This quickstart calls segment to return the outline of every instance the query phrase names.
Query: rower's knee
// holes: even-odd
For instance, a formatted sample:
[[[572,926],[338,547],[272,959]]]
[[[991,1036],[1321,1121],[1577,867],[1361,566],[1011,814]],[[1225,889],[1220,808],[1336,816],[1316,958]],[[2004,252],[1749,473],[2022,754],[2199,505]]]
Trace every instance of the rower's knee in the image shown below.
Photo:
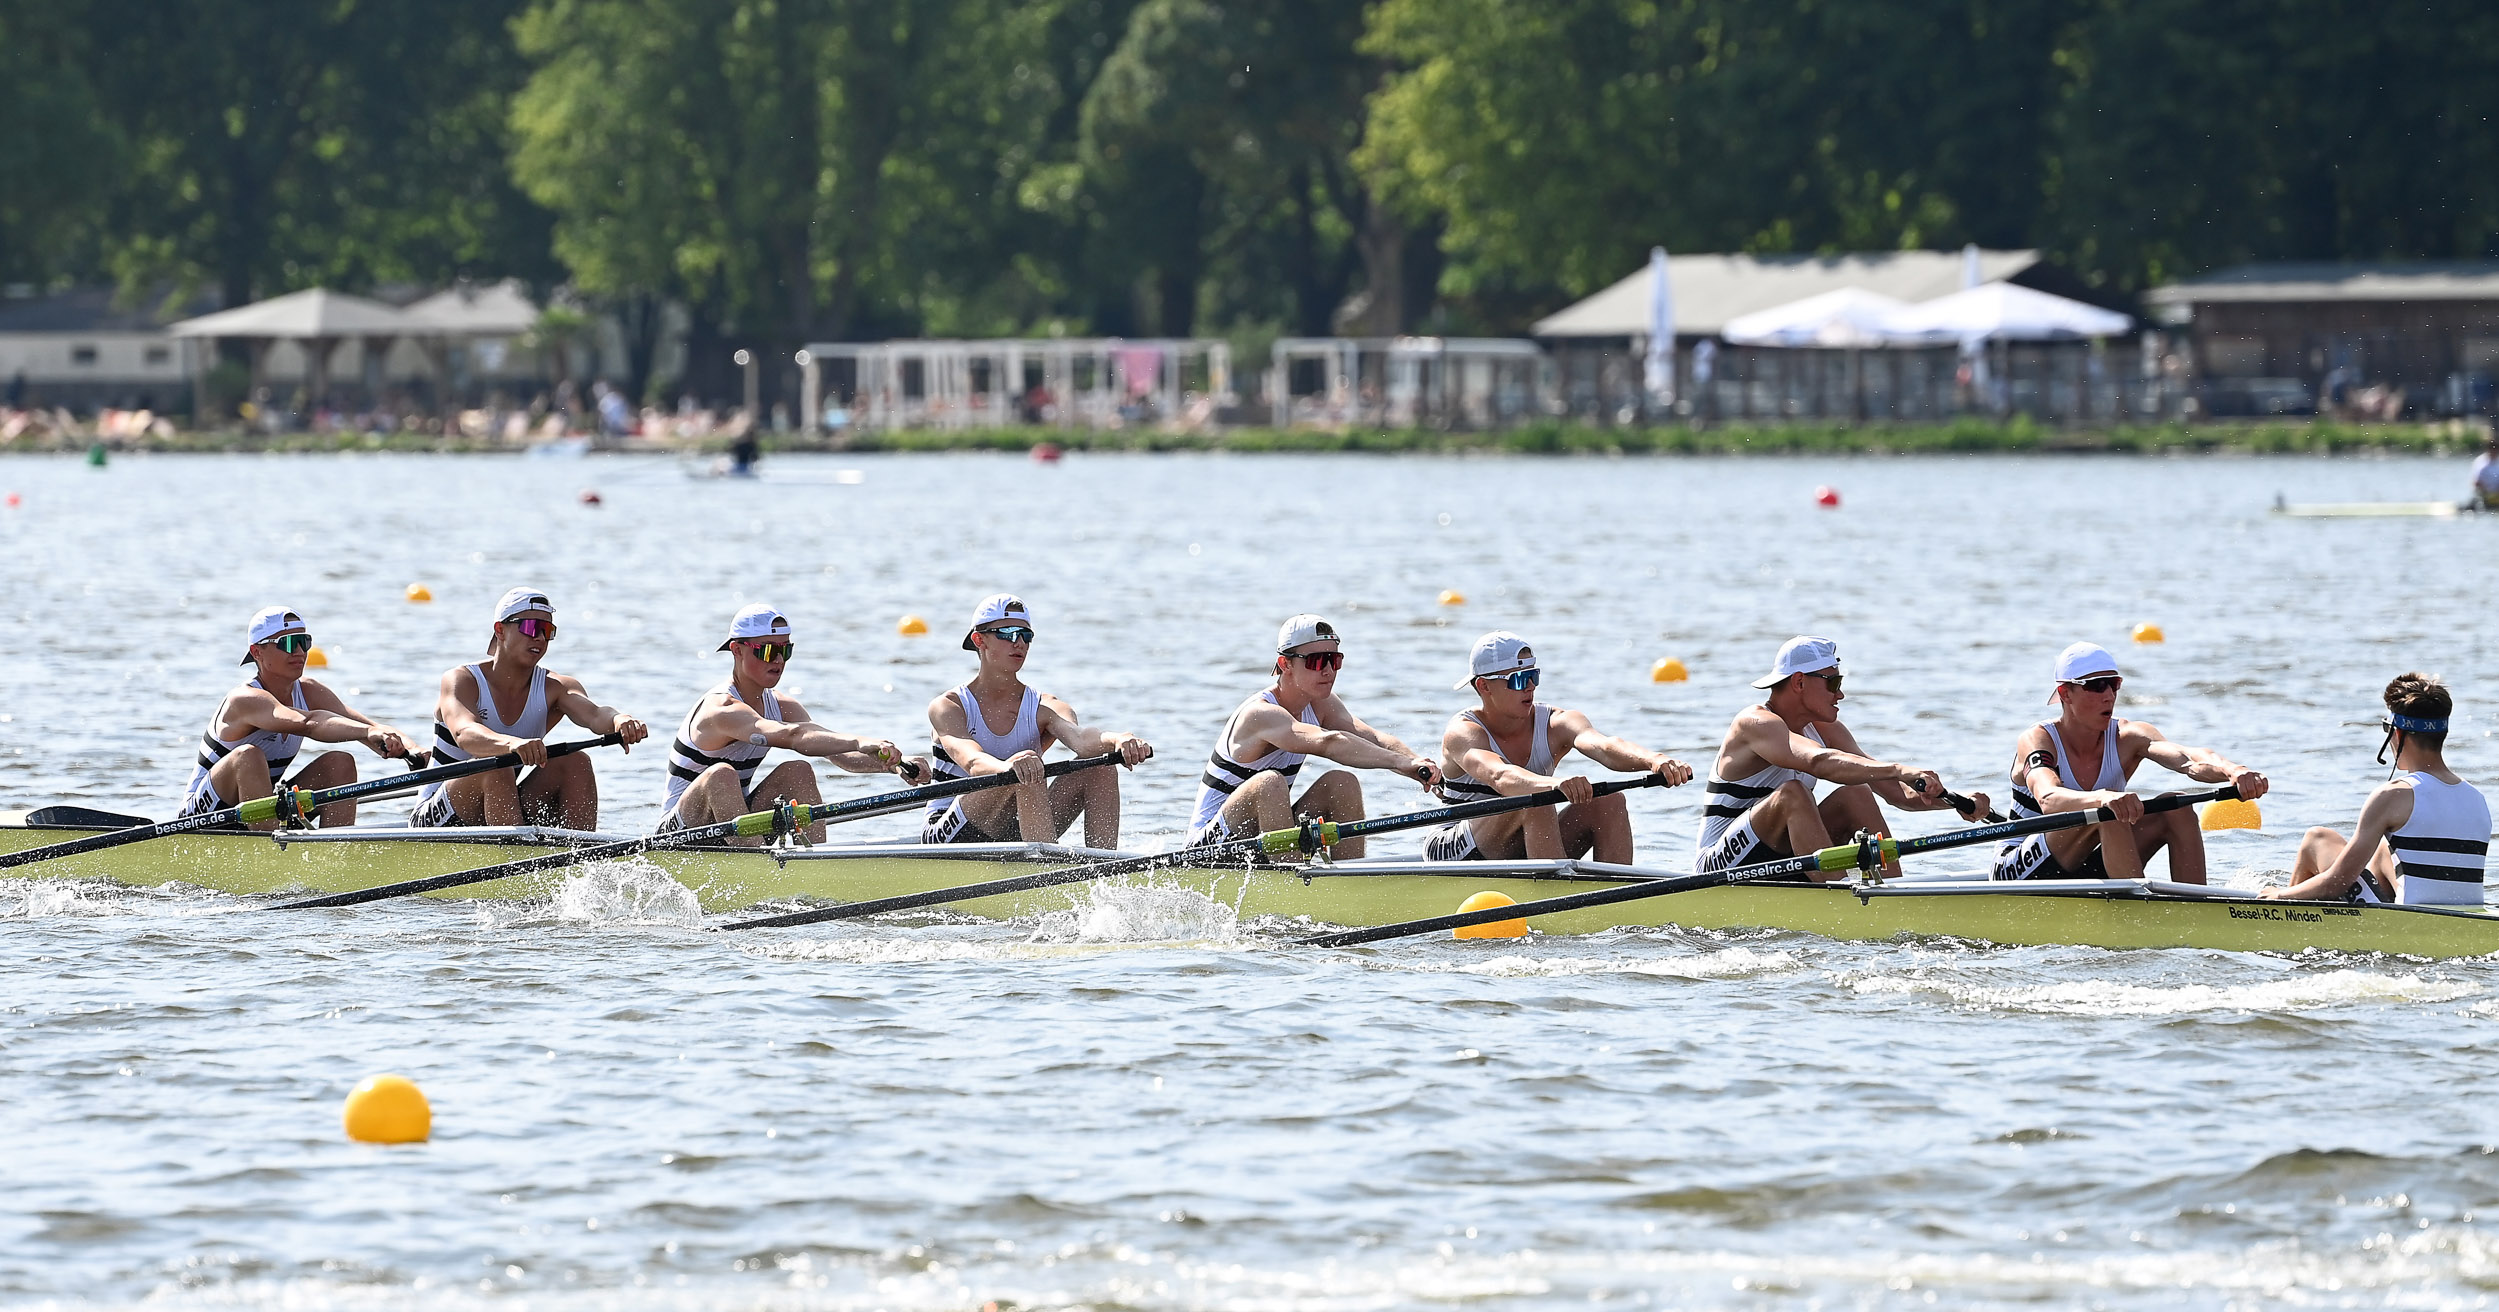
[[[331,787],[356,781],[357,767],[354,758],[345,752],[327,752],[310,762],[297,778],[297,786],[314,788]]]

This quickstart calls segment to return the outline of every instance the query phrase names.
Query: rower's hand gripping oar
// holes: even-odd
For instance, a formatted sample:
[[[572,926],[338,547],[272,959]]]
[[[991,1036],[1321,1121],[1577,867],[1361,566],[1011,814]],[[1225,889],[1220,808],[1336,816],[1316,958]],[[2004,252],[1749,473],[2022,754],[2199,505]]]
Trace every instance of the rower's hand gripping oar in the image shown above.
[[[507,862],[480,868],[280,904],[272,909],[304,909],[354,905],[465,886],[571,866],[632,857],[641,853],[734,836],[783,838],[818,823],[840,823],[905,810],[931,801],[1018,782],[1011,772],[954,779],[913,788],[834,803],[784,803],[766,811],[749,813],[711,824]],[[1046,777],[1056,777],[1073,771],[1119,763],[1118,752],[1056,762],[1045,766]]]
[[[303,790],[281,784],[270,796],[247,801],[232,807],[0,855],[0,870],[205,829],[278,820],[290,825],[307,825],[321,808],[341,802],[397,796],[436,783],[520,765],[517,752],[486,758],[475,758],[321,789]],[[621,742],[620,736],[612,733],[593,739],[550,745],[546,752],[550,759]],[[411,753],[402,757],[413,763],[423,758]]]
[[[723,931],[810,924],[980,899],[1140,872],[1180,864],[1207,865],[1250,854],[1313,853],[1348,839],[1562,803],[1568,800],[1559,788],[1353,822],[1307,820],[1292,828],[1270,831],[1212,845],[1010,877],[973,884],[868,900],[719,925]],[[1663,776],[1653,773],[1630,779],[1603,781],[1592,786],[1596,797],[1665,783]]]
[[[1857,841],[1825,848],[1813,853],[1714,872],[1647,880],[1529,902],[1306,937],[1295,942],[1300,946],[1340,947],[1702,890],[1729,885],[1849,869],[1874,870],[1903,856],[2112,821],[2115,813],[2105,806],[2006,821],[1903,840],[1861,835]],[[2236,799],[2235,787],[2225,786],[2214,790],[2163,795],[2143,802],[2146,814],[2207,802]]]

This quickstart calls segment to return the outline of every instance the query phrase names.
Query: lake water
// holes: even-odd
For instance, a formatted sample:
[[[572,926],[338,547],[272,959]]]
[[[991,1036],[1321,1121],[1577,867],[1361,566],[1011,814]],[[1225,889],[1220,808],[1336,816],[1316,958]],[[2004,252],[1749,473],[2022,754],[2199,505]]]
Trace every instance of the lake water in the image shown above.
[[[225,915],[211,894],[0,880],[0,1301],[60,1306],[1129,1308],[2170,1306],[2485,1306],[2499,1287],[2499,1113],[2499,972],[2488,962],[1835,943],[1797,934],[1665,931],[1308,953],[1168,889],[1116,886],[1071,893],[1068,912],[1012,926],[923,917],[720,939],[646,872],[593,871],[541,905],[391,904],[284,921]],[[1036,608],[1033,681],[1163,751],[1127,782],[1128,847],[1171,841],[1218,722],[1259,685],[1279,619],[1317,609],[1348,632],[1342,693],[1369,721],[1418,745],[1436,741],[1476,634],[1514,627],[1538,646],[1548,700],[1700,766],[1781,639],[1802,631],[1838,638],[1849,670],[1847,717],[1869,749],[2001,795],[2014,735],[2041,714],[2051,655],[2076,637],[2110,643],[2128,670],[2125,712],[2270,773],[2266,831],[2214,836],[2216,877],[2246,883],[2287,867],[2302,827],[2347,823],[2375,779],[2377,689],[2406,668],[2443,673],[2460,694],[2451,761],[2491,782],[2499,647],[2487,581],[2499,530],[2479,521],[2307,522],[2268,517],[2271,501],[2454,496],[2461,462],[2273,459],[1512,460],[1072,456],[1057,468],[1004,457],[780,459],[763,485],[690,480],[660,461],[298,457],[0,461],[0,621],[0,808],[58,800],[169,815],[255,607],[298,607],[353,703],[421,730],[441,670],[482,652],[493,597],[522,582],[552,594],[563,628],[550,663],[667,733],[726,666],[711,649],[737,606],[768,599],[799,627],[790,685],[835,727],[924,743],[926,701],[971,671],[954,638],[980,595],[1011,589]],[[341,1141],[340,1099],[375,1070],[411,1075],[435,1105],[431,1144],[384,1150]],[[601,756],[609,830],[638,831],[657,816],[662,755]],[[1634,794],[1641,858],[1683,864],[1700,804],[1695,788]],[[1374,808],[1420,805],[1419,792],[1373,776]],[[1660,656],[1686,661],[1690,683],[1649,682]]]

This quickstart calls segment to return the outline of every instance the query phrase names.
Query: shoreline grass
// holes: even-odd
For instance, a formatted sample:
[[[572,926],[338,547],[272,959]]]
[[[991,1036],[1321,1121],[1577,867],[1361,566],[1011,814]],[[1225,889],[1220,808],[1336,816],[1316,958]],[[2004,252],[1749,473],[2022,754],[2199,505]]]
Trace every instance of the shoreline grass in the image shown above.
[[[1236,429],[1213,433],[1173,433],[1141,429],[1073,430],[1030,428],[895,431],[814,438],[791,434],[766,435],[763,446],[769,452],[1023,452],[1046,442],[1081,452],[1195,452],[1573,456],[1724,456],[1830,454],[2308,454],[2389,453],[2448,455],[2477,450],[2485,430],[2479,423],[2458,420],[2362,425],[2320,420],[2175,423],[2072,429],[2044,426],[2019,417],[2009,422],[1966,420],[1937,424],[1818,424],[1614,427],[1548,420],[1498,432],[1356,429]],[[215,430],[109,440],[106,449],[120,452],[241,454],[366,452],[513,453],[516,448],[433,434],[267,434]],[[86,442],[0,443],[0,453],[84,451]],[[725,450],[724,439],[701,443],[704,451]]]

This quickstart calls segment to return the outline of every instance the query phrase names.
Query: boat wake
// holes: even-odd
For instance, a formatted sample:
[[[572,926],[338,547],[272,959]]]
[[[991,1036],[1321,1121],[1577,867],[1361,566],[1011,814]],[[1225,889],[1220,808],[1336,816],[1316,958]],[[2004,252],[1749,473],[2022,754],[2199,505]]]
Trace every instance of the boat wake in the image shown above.
[[[667,927],[699,930],[704,927],[704,915],[697,895],[658,866],[639,860],[594,863],[569,870],[546,902],[516,907],[482,903],[486,917],[500,925],[553,924],[599,927]]]
[[[1836,981],[1857,993],[1871,996],[1935,994],[1966,1010],[2095,1017],[2155,1017],[2197,1014],[2305,1012],[2350,1005],[2450,1002],[2485,992],[2485,986],[2419,973],[2391,974],[2355,969],[2341,969],[2243,985],[2184,984],[2161,986],[2086,979],[2046,985],[2006,987],[1940,975],[1838,974]]]
[[[0,881],[0,920],[26,920],[130,916],[169,905],[178,909],[205,901],[230,902],[220,895],[185,885],[165,885],[152,888],[135,888],[104,879],[16,879]]]
[[[1797,955],[1783,951],[1757,951],[1749,947],[1735,946],[1688,956],[1654,957],[1613,956],[1591,957],[1540,957],[1521,954],[1506,954],[1481,960],[1400,961],[1384,960],[1373,963],[1384,968],[1423,973],[1444,973],[1506,978],[1521,978],[1629,975],[1688,980],[1744,979],[1788,973],[1803,968]]]

